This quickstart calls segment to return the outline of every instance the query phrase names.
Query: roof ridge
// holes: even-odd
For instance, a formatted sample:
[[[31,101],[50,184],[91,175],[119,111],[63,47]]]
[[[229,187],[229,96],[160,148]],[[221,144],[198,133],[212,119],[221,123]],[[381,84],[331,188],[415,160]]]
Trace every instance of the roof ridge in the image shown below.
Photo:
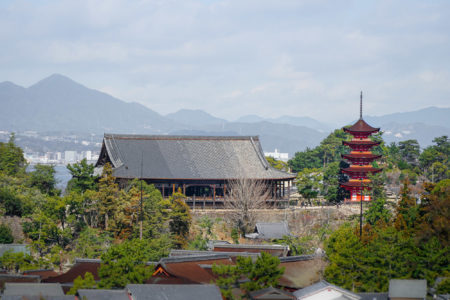
[[[122,134],[108,133],[104,133],[104,138],[121,139],[138,139],[161,140],[174,140],[172,139],[179,140],[252,140],[259,141],[259,135],[253,136],[208,136],[186,135],[153,135],[131,134]]]

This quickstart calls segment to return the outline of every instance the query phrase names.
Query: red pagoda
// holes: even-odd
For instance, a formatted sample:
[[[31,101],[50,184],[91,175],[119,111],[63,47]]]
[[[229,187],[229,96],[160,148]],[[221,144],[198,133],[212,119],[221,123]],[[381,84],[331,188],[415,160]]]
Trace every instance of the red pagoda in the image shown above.
[[[362,115],[362,93],[361,91],[360,104],[360,118],[355,124],[348,128],[343,128],[344,131],[352,135],[353,137],[351,141],[343,141],[343,145],[349,146],[352,151],[348,154],[343,154],[342,157],[350,162],[350,167],[340,170],[351,178],[349,181],[340,184],[341,187],[349,191],[350,191],[350,199],[346,199],[345,201],[355,202],[364,201],[370,201],[370,195],[362,195],[364,190],[370,190],[370,180],[367,175],[370,173],[374,174],[381,171],[381,169],[372,167],[371,163],[376,159],[380,158],[382,155],[376,155],[371,152],[371,148],[380,144],[380,142],[372,141],[370,138],[371,135],[378,132],[381,129],[372,127],[363,120]]]

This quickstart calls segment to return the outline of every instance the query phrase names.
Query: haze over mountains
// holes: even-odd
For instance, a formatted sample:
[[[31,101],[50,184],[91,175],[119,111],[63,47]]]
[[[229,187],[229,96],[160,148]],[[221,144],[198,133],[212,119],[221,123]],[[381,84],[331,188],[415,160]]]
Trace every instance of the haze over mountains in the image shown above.
[[[191,110],[185,109],[163,116],[147,107],[136,103],[128,103],[99,91],[87,88],[62,75],[56,74],[42,80],[27,89],[10,82],[0,83],[0,130],[16,131],[61,132],[80,132],[101,134],[105,132],[147,134],[231,135],[259,135],[265,151],[272,151],[276,148],[283,152],[289,152],[291,156],[297,151],[316,146],[331,131],[346,124],[328,124],[306,117],[285,116],[267,119],[254,115],[249,115],[232,122],[215,117],[201,110]],[[417,139],[423,147],[431,143],[433,137],[450,134],[450,108],[429,107],[418,111],[392,114],[374,117],[366,116],[365,120],[373,126],[380,127],[385,132],[384,137],[387,142],[411,139]]]

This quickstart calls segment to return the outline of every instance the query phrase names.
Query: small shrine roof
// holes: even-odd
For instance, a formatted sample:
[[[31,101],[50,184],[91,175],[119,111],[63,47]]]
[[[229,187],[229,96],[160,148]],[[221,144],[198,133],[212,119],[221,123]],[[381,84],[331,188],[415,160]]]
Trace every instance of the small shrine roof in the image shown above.
[[[352,173],[358,173],[356,172],[363,173],[368,173],[366,172],[376,173],[380,172],[382,169],[369,166],[353,166],[348,168],[342,169],[343,172]]]
[[[372,154],[364,153],[351,153],[349,154],[342,154],[342,157],[346,159],[376,159],[381,157],[381,155]]]
[[[366,141],[357,140],[353,140],[351,141],[342,141],[343,145],[349,145],[347,146],[356,145],[364,145],[373,146],[378,145],[382,142],[376,141],[370,141],[364,140]]]

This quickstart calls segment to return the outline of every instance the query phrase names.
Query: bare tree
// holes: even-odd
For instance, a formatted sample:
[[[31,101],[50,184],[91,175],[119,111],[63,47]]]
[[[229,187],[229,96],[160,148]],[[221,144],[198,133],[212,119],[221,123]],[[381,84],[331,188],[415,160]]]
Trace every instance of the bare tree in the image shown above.
[[[237,228],[244,234],[250,231],[255,225],[255,218],[256,220],[255,210],[267,207],[267,201],[270,195],[270,190],[266,181],[246,178],[242,177],[237,179],[229,181],[228,186],[229,186],[228,195],[226,195],[224,203],[226,209],[229,209],[228,216]]]

